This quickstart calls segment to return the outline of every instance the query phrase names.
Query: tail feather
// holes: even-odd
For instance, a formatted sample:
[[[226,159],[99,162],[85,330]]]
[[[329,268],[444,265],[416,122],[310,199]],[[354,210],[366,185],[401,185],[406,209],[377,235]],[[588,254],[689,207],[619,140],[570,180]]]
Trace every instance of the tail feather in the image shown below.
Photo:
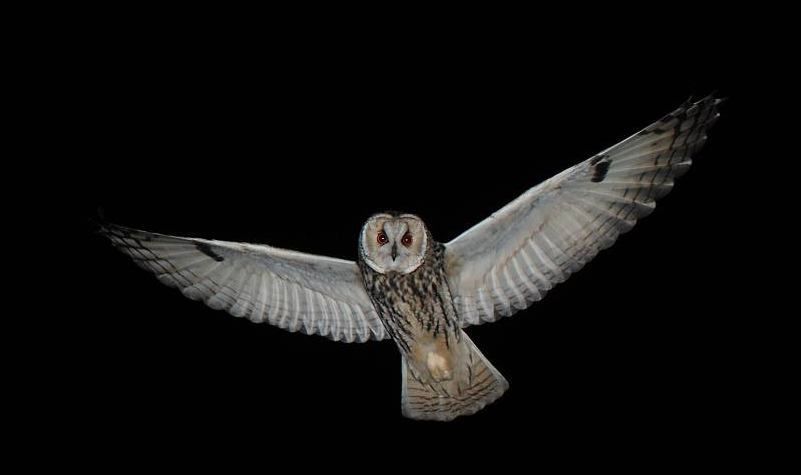
[[[467,377],[463,385],[450,380],[449,384],[424,383],[416,378],[405,357],[402,357],[402,411],[405,416],[413,419],[428,420],[449,421],[459,416],[473,414],[499,398],[508,388],[508,383],[505,379],[482,354],[465,333],[461,334],[467,349]]]

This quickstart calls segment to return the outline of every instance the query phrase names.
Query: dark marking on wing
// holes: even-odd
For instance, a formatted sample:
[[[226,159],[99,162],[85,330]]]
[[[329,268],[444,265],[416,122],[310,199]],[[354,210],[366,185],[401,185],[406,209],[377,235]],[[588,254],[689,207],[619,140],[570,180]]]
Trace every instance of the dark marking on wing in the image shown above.
[[[195,242],[195,245],[198,250],[210,257],[214,259],[215,261],[220,262],[224,261],[224,257],[218,254],[212,250],[211,246],[205,243],[199,242]]]
[[[596,164],[594,169],[594,173],[591,181],[595,183],[600,182],[604,180],[608,171],[610,165],[610,161],[604,161]]]

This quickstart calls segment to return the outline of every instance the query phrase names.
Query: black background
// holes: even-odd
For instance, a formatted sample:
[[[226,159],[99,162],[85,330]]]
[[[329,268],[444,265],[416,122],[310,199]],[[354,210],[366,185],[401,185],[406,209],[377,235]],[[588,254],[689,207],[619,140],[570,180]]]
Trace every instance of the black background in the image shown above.
[[[597,58],[549,52],[545,45],[511,34],[491,42],[372,45],[362,39],[339,42],[293,40],[290,46],[248,47],[249,32],[225,40],[171,37],[151,40],[143,33],[96,49],[71,66],[76,88],[66,101],[78,111],[69,141],[82,159],[75,163],[81,179],[71,193],[77,199],[82,274],[67,285],[77,300],[92,294],[78,322],[69,324],[70,340],[58,366],[62,398],[68,415],[104,439],[144,430],[150,439],[169,443],[181,440],[243,441],[258,446],[281,433],[282,444],[342,445],[354,450],[394,432],[470,445],[488,434],[520,432],[555,445],[585,439],[644,450],[677,441],[694,450],[742,427],[749,417],[735,410],[741,402],[738,375],[750,370],[744,319],[732,312],[750,285],[737,274],[732,257],[738,215],[724,204],[742,179],[746,157],[739,153],[749,101],[743,67],[723,54],[702,53],[696,62],[633,63],[627,46],[606,49]],[[355,260],[358,228],[371,213],[393,208],[421,215],[437,239],[445,243],[537,183],[631,135],[672,110],[693,94],[697,99],[713,91],[730,98],[691,170],[648,218],[582,270],[529,309],[495,323],[467,329],[472,339],[511,384],[503,398],[475,415],[444,424],[414,422],[400,416],[400,357],[391,341],[344,344],[238,319],[188,300],[133,265],[92,230],[99,206],[114,223],[167,234],[259,243]],[[341,440],[343,426],[369,437]],[[737,213],[750,213],[750,203],[743,202]]]

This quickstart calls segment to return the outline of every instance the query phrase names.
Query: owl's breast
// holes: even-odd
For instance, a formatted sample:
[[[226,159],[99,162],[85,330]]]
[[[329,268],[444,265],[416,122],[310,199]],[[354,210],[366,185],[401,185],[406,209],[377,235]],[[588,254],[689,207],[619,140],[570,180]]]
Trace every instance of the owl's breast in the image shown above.
[[[443,352],[459,339],[457,316],[448,285],[442,267],[429,263],[413,273],[403,274],[392,272],[381,274],[369,268],[363,268],[365,286],[384,325],[403,353],[409,356],[413,353],[428,362],[428,352],[435,348],[443,348],[435,353],[443,357]],[[437,356],[432,356],[431,365],[443,373],[447,372],[447,365]]]

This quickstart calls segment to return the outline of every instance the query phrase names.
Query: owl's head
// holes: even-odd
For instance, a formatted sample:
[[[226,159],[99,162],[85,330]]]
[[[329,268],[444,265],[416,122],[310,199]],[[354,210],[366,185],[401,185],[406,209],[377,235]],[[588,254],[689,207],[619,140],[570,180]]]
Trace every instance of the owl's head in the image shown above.
[[[368,219],[361,230],[359,252],[362,259],[367,265],[375,271],[382,274],[393,271],[405,274],[411,273],[421,266],[425,259],[428,247],[429,233],[423,221],[417,216],[412,214],[390,213],[378,213]]]

